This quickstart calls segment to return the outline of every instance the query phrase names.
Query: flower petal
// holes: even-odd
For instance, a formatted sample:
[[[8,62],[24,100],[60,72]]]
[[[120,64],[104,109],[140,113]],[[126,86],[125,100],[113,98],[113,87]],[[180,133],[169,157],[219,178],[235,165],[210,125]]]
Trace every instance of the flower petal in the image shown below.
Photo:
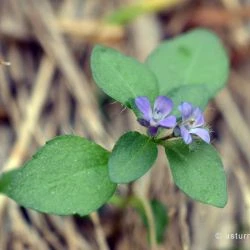
[[[160,113],[162,117],[164,117],[168,115],[172,110],[173,106],[173,104],[172,100],[168,98],[165,96],[158,96],[156,100],[155,99],[154,108],[154,113]]]
[[[199,109],[201,108],[199,108],[198,107],[194,109],[193,112],[193,116],[195,121],[193,125],[193,127],[199,127],[204,125],[205,123],[203,112]]]
[[[138,109],[142,114],[144,119],[147,121],[149,121],[151,119],[152,115],[152,111],[150,102],[148,98],[143,96],[135,98],[135,103]]]
[[[150,126],[147,131],[149,136],[155,137],[156,136],[158,131],[158,127],[156,127]]]
[[[172,115],[170,116],[169,116],[164,119],[158,122],[160,123],[158,123],[161,127],[170,128],[174,128],[176,125],[176,117]]]
[[[189,119],[192,114],[193,110],[193,107],[191,103],[186,102],[182,102],[179,106],[178,108],[181,113],[182,117],[183,122],[184,121],[188,119]]]
[[[140,123],[139,124],[145,127],[149,127],[150,125],[150,123],[146,120],[142,118],[140,118],[136,120]]]
[[[181,136],[186,144],[190,144],[192,142],[192,138],[189,132],[184,126],[180,126],[180,128]]]
[[[210,143],[210,136],[208,130],[207,130],[203,128],[193,128],[195,129],[191,129],[190,132],[190,133],[195,134],[201,138],[201,139],[207,143]]]

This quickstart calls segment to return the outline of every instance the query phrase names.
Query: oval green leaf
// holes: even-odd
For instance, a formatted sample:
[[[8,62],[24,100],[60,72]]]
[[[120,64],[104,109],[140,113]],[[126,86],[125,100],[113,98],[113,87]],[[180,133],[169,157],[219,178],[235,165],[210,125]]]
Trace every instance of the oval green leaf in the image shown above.
[[[217,91],[223,87],[228,77],[229,67],[228,59],[224,49],[220,41],[216,35],[206,30],[198,29],[164,42],[151,53],[146,62],[155,74],[158,80],[160,95],[167,95],[172,90],[181,86],[193,84],[201,85],[206,84],[208,88],[207,94],[207,98],[213,97]]]
[[[158,87],[157,79],[147,66],[141,63],[130,57],[125,56],[113,49],[97,45],[94,49],[91,56],[91,66],[93,77],[97,85],[109,96],[125,105],[130,107],[130,103],[138,96],[147,96],[152,102],[157,97],[159,92]]]
[[[165,148],[166,154],[168,158],[174,181],[180,189],[192,198],[203,203],[206,203],[218,207],[224,207],[227,202],[227,192],[226,177],[221,160],[216,150],[212,145],[201,142],[197,142],[197,145],[192,149],[181,140],[174,140],[166,143]]]
[[[108,162],[109,170],[109,174],[112,181],[116,183],[128,183],[132,181],[137,179],[143,175],[151,168],[157,157],[157,145],[148,137],[137,132],[128,132],[121,137],[115,145]]]
[[[112,195],[115,191],[116,185],[111,182],[108,175],[108,168],[107,164],[109,155],[107,151],[98,145],[78,136],[68,135],[66,136],[60,136],[55,138],[50,141],[35,154],[32,159],[25,164],[22,168],[3,174],[0,179],[0,191],[14,200],[19,204],[25,207],[37,210],[41,212],[63,215],[75,214],[86,215],[102,206]]]

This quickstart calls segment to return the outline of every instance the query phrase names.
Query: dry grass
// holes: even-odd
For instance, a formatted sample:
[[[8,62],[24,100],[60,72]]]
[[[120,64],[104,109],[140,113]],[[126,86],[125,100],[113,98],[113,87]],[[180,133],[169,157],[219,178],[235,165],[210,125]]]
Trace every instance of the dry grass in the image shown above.
[[[228,86],[216,97],[207,110],[207,118],[214,131],[214,143],[221,153],[228,178],[229,202],[225,209],[219,209],[196,203],[187,198],[176,189],[172,182],[169,170],[165,166],[163,154],[152,171],[142,179],[126,188],[122,186],[120,192],[127,196],[131,191],[140,197],[147,208],[149,199],[157,198],[167,205],[170,222],[165,234],[164,242],[159,246],[152,242],[151,249],[182,250],[230,249],[234,247],[249,250],[249,241],[217,240],[213,237],[216,232],[227,233],[243,231],[250,234],[250,153],[250,111],[250,85],[249,62],[250,48],[250,34],[248,24],[250,13],[249,7],[242,5],[239,0],[189,1],[171,1],[171,10],[165,2],[159,13],[141,16],[126,26],[113,26],[102,21],[105,16],[119,6],[126,5],[134,1],[122,0],[82,0],[41,1],[29,0],[18,1],[12,0],[2,0],[0,4],[0,136],[1,145],[0,160],[3,171],[19,166],[32,155],[37,148],[55,135],[71,133],[81,135],[94,140],[110,150],[115,140],[127,129],[139,129],[133,115],[116,103],[112,104],[97,88],[90,77],[89,58],[94,43],[103,43],[116,48],[143,61],[149,53],[160,41],[163,37],[175,35],[197,26],[213,29],[223,40],[231,59],[232,69]],[[30,210],[21,209],[14,203],[0,195],[0,250],[38,249],[103,250],[111,249],[120,250],[142,250],[150,248],[147,242],[146,230],[136,212],[129,207],[123,211],[110,206],[99,214],[95,213],[88,218],[47,216]]]

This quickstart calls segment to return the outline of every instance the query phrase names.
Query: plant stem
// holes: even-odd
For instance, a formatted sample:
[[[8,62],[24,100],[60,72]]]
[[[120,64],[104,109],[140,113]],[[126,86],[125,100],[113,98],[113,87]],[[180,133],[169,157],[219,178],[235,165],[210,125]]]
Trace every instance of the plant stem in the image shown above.
[[[157,245],[156,236],[155,222],[153,213],[149,200],[148,200],[145,198],[140,197],[140,199],[144,209],[146,217],[147,217],[148,225],[149,235],[151,250],[156,250]]]

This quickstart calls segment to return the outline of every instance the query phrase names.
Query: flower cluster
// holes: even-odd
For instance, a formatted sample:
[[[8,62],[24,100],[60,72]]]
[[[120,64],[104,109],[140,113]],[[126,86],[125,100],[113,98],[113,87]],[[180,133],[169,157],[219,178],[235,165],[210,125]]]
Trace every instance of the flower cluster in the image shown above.
[[[148,98],[144,96],[140,96],[135,99],[136,106],[140,112],[140,118],[138,118],[138,122],[143,126],[147,128],[148,135],[154,137],[157,135],[159,128],[163,128],[172,129],[177,136],[181,136],[186,144],[190,144],[193,140],[192,135],[195,135],[199,137],[207,143],[210,143],[210,138],[209,131],[205,128],[205,124],[204,117],[202,111],[198,107],[194,107],[191,103],[185,102],[181,103],[178,108],[181,114],[181,121],[177,122],[176,116],[170,114],[173,108],[173,104],[172,100],[164,96],[160,96],[155,100],[154,105],[152,110],[150,102]]]

